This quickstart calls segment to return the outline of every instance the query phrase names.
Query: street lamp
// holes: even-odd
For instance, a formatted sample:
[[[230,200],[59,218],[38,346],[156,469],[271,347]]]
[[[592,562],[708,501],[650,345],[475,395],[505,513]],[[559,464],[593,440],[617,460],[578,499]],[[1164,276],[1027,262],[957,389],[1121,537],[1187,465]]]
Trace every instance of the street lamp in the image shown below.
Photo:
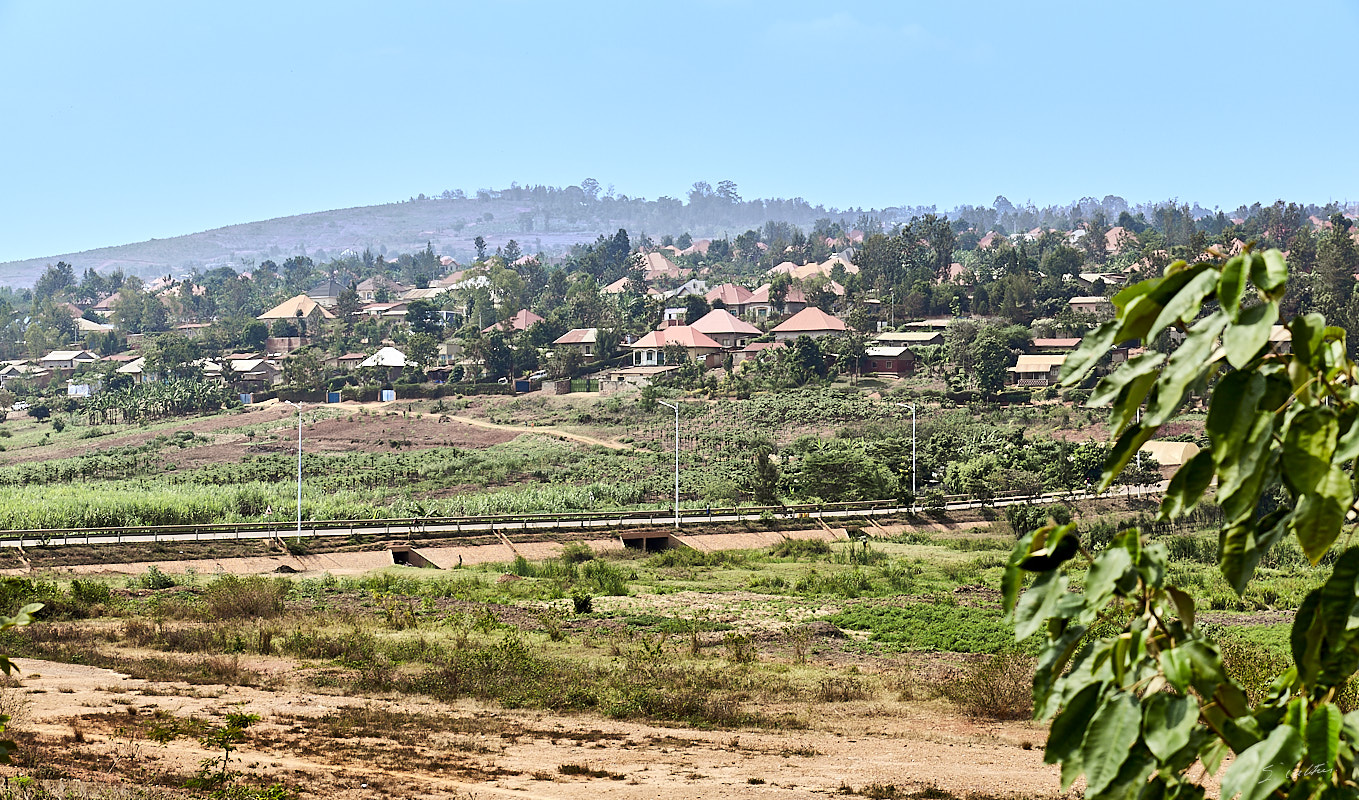
[[[916,487],[916,403],[897,403],[895,404],[911,411],[911,503],[915,505]]]
[[[674,527],[678,530],[680,526],[679,499],[679,406],[659,399],[658,403],[674,410],[675,414],[675,444],[674,467]]]
[[[292,406],[296,409],[298,417],[298,449],[297,472],[297,535],[300,540],[301,533],[302,497],[302,410],[300,405],[291,401],[285,401],[288,405]]]

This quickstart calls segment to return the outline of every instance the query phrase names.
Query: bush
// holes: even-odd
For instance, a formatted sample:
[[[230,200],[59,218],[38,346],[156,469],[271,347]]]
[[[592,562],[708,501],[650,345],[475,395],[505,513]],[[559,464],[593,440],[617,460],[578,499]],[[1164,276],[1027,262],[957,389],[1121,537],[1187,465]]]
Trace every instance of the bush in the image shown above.
[[[610,596],[624,596],[628,595],[627,578],[620,569],[604,561],[598,560],[593,560],[586,563],[580,572],[581,578],[601,595]]]
[[[574,610],[576,614],[587,614],[592,613],[593,609],[592,597],[588,593],[578,592],[572,596]]]
[[[233,575],[222,575],[207,586],[203,596],[208,616],[218,619],[268,618],[277,616],[284,611],[284,601],[291,587],[288,581],[281,579],[271,579],[258,576],[241,577]]]
[[[84,605],[104,604],[111,601],[111,590],[107,585],[99,581],[76,579],[72,581],[70,589],[72,598],[76,603]]]
[[[813,558],[831,555],[831,549],[829,543],[823,540],[811,539],[787,539],[778,544],[771,546],[768,553],[772,556],[782,558],[789,557],[796,560],[803,557]]]
[[[1032,707],[1032,685],[1035,663],[1035,658],[1013,650],[1006,650],[976,661],[963,668],[955,670],[938,685],[940,695],[970,716],[984,719],[1001,720],[1029,718]]]
[[[175,578],[163,572],[156,565],[151,565],[145,574],[136,580],[135,584],[141,589],[160,590],[171,588],[178,584]]]
[[[567,564],[577,564],[595,559],[595,553],[588,545],[578,542],[566,544],[560,555],[561,561]]]

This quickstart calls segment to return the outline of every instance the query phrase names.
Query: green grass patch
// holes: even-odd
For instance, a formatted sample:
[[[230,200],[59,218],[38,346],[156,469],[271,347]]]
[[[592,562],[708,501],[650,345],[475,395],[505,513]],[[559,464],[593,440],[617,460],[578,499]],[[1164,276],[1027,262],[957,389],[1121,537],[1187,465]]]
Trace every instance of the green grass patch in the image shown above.
[[[972,653],[995,653],[1014,646],[1013,628],[1004,622],[999,610],[947,604],[914,603],[902,606],[864,603],[852,606],[828,620],[844,629],[871,632],[870,640],[887,650],[916,651],[938,651]]]

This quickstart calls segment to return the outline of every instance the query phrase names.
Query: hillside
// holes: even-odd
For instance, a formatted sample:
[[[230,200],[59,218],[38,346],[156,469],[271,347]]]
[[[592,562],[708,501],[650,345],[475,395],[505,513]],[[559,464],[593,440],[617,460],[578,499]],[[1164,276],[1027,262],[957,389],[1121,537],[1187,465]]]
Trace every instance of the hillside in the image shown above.
[[[621,197],[590,197],[577,188],[538,187],[479,193],[474,199],[452,196],[413,199],[406,202],[333,210],[233,225],[192,234],[0,264],[0,285],[31,286],[46,265],[65,260],[80,273],[89,268],[149,276],[227,265],[240,269],[269,258],[277,261],[302,252],[320,263],[349,249],[385,254],[417,251],[431,243],[436,252],[465,262],[473,258],[475,237],[483,236],[492,251],[513,237],[525,252],[563,253],[576,243],[592,241],[599,235],[625,228],[634,235],[691,232],[695,237],[734,235],[771,219],[809,226],[816,217],[838,215],[837,210],[812,206],[801,200],[745,200],[690,196],[690,203],[667,198],[651,201]]]

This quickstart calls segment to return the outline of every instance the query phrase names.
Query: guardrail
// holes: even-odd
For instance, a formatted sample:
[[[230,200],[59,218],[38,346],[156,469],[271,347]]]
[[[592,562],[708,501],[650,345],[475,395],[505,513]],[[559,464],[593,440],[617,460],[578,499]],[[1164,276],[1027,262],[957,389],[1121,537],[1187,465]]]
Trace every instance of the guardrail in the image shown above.
[[[452,537],[518,529],[591,528],[672,525],[677,521],[672,509],[631,510],[560,513],[537,513],[440,517],[411,517],[379,519],[302,521],[301,534],[307,537],[367,535],[389,536],[417,532],[436,532]],[[269,522],[221,523],[57,529],[30,529],[0,530],[0,547],[55,545],[284,538],[297,533],[295,525],[281,519]],[[884,516],[929,511],[922,505],[904,506],[894,500],[764,506],[743,506],[724,508],[680,508],[679,523],[751,521],[769,518],[785,520]],[[1071,492],[1035,495],[1005,494],[983,500],[967,495],[946,495],[944,508],[950,510],[1091,499],[1098,496],[1089,493]],[[1131,487],[1138,490],[1159,493],[1159,487]],[[1127,487],[1123,496],[1132,496]]]

